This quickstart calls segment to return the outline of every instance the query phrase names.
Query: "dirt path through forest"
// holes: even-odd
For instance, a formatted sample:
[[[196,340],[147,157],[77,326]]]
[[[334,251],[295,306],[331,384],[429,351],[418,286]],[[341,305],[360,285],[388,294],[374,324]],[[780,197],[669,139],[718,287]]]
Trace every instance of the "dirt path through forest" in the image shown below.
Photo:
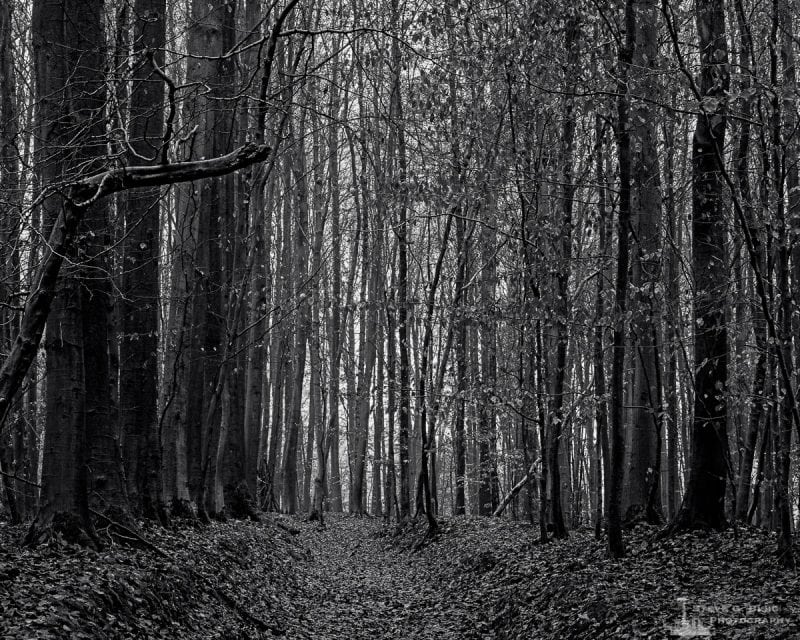
[[[442,599],[447,590],[440,577],[426,565],[424,555],[399,548],[381,534],[382,524],[374,519],[341,516],[327,518],[324,530],[309,524],[302,524],[298,540],[310,552],[303,571],[308,587],[306,602],[298,603],[299,620],[286,622],[289,627],[298,624],[297,637],[328,639],[423,638],[462,638],[467,618],[463,599]],[[295,637],[294,629],[288,635]]]

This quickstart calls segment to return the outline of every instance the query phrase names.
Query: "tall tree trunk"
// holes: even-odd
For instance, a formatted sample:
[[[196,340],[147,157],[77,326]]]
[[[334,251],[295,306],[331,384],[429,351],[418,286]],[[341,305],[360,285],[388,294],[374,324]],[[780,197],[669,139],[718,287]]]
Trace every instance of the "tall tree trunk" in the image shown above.
[[[776,92],[772,100],[772,145],[776,211],[776,236],[777,248],[776,271],[776,287],[780,302],[778,310],[778,340],[773,348],[781,350],[779,357],[783,359],[786,377],[780,378],[778,431],[775,435],[776,468],[776,505],[778,525],[778,553],[781,564],[787,568],[794,568],[795,562],[792,546],[792,508],[790,500],[790,453],[792,441],[793,397],[792,388],[787,388],[786,382],[793,383],[792,334],[792,302],[789,284],[789,270],[790,246],[785,193],[787,185],[786,164],[788,142],[783,139],[781,127],[782,113],[781,101]],[[770,82],[773,87],[778,88],[778,72],[779,46],[784,65],[787,61],[786,46],[793,47],[793,43],[778,35],[779,27],[782,31],[793,19],[784,0],[773,0],[773,17],[770,41]]]
[[[60,294],[56,296],[47,326],[47,375],[46,440],[43,463],[41,508],[27,538],[33,543],[47,537],[54,528],[82,541],[96,540],[88,509],[112,513],[117,520],[130,521],[119,455],[110,381],[110,311],[112,306],[109,258],[108,210],[101,200],[84,211],[80,245],[68,248],[68,256],[75,264],[61,275]],[[105,156],[105,87],[102,72],[106,60],[102,2],[50,2],[39,0],[33,5],[33,37],[38,119],[38,156],[41,184],[51,188],[61,184],[81,171],[97,171],[99,159]],[[44,218],[48,226],[55,224],[63,208],[75,207],[55,192],[43,201]],[[77,146],[67,143],[78,138],[83,143]]]
[[[660,333],[657,324],[661,308],[655,291],[661,277],[660,255],[661,251],[661,196],[659,166],[656,149],[655,114],[648,100],[657,93],[656,74],[658,39],[657,0],[639,0],[634,3],[635,27],[630,76],[628,82],[630,94],[631,196],[631,224],[635,234],[635,244],[632,262],[631,286],[634,292],[631,303],[634,350],[633,399],[626,451],[628,455],[623,502],[624,518],[630,522],[642,517],[652,523],[659,523],[662,519],[659,485],[660,458],[658,454],[662,421],[662,409],[658,401],[662,393],[656,384],[660,374],[656,371],[659,347],[656,338]]]
[[[455,307],[458,311],[456,333],[456,386],[454,440],[455,472],[455,508],[454,515],[465,515],[466,500],[465,496],[466,470],[466,440],[465,427],[467,399],[467,316],[463,292],[466,287],[466,280],[468,248],[465,231],[465,222],[462,215],[456,217],[456,241],[458,256],[457,272],[454,286],[460,297],[461,303]]]
[[[122,266],[120,316],[121,321],[119,410],[128,496],[134,511],[149,519],[165,517],[162,493],[162,466],[157,407],[159,378],[157,368],[159,293],[160,217],[160,188],[144,189],[124,193],[119,202],[125,226]],[[147,61],[134,68],[131,92],[128,130],[131,164],[138,164],[145,158],[154,164],[165,160],[166,148],[160,150],[163,126],[164,83],[154,68],[163,68],[166,31],[166,0],[137,0],[133,9],[133,56],[137,60],[147,53]]]
[[[610,555],[616,559],[625,555],[625,549],[621,529],[625,446],[624,433],[624,379],[626,336],[626,321],[629,268],[629,253],[631,214],[631,153],[629,76],[635,43],[636,17],[632,0],[626,0],[624,12],[625,40],[618,51],[617,117],[616,128],[619,159],[620,188],[617,229],[618,235],[618,251],[615,284],[615,295],[610,410],[610,426],[611,460],[607,521],[608,544]]]
[[[562,507],[562,481],[560,471],[560,447],[565,419],[564,406],[565,381],[567,373],[567,354],[569,339],[569,293],[568,288],[571,265],[572,243],[573,209],[575,188],[573,170],[576,119],[574,97],[568,95],[561,142],[562,184],[562,218],[559,230],[559,257],[560,267],[556,275],[555,359],[552,374],[552,402],[550,410],[547,444],[548,469],[550,476],[550,507],[554,537],[563,538],[567,536]],[[569,69],[576,69],[579,52],[579,36],[580,30],[577,16],[566,17],[565,42]],[[573,90],[576,85],[570,84]]]
[[[305,128],[305,117],[299,123],[300,136],[295,134],[290,138],[295,144],[295,154],[292,160],[292,189],[296,222],[294,233],[293,295],[298,304],[294,338],[291,389],[291,407],[287,404],[289,427],[286,436],[283,460],[283,509],[288,513],[295,513],[298,508],[297,500],[298,488],[297,466],[299,445],[303,441],[300,436],[302,428],[302,405],[308,337],[310,330],[310,301],[307,291],[309,245],[308,244],[309,228],[308,193],[306,175],[305,145],[302,140],[302,133]]]
[[[394,278],[395,269],[392,265],[392,279],[390,287],[391,295],[386,295],[386,302],[384,308],[384,313],[386,317],[386,352],[387,392],[387,413],[388,417],[387,434],[387,468],[385,484],[387,519],[392,512],[397,522],[401,520],[396,488],[395,421],[397,410],[397,385],[396,338],[397,334],[396,321],[396,306],[394,302],[396,289]]]
[[[667,243],[664,273],[665,307],[665,335],[669,353],[665,385],[667,432],[667,481],[666,485],[667,505],[667,517],[671,520],[677,511],[680,501],[678,426],[681,419],[679,408],[678,383],[679,334],[678,325],[680,320],[678,308],[680,304],[679,273],[679,230],[680,222],[675,204],[675,145],[674,121],[671,117],[664,125],[664,137],[666,146],[664,207],[667,220]]]
[[[331,309],[328,329],[330,361],[330,372],[328,394],[329,410],[327,432],[330,450],[329,455],[330,472],[329,481],[330,511],[341,512],[343,507],[340,467],[339,409],[340,369],[342,346],[342,319],[341,314],[342,276],[341,243],[335,241],[332,246],[331,265]],[[339,129],[332,124],[328,130],[328,178],[331,195],[331,236],[337,239],[341,237],[341,200],[339,180]],[[341,108],[336,72],[331,87],[330,108],[335,120],[338,116]]]
[[[188,342],[187,391],[189,400],[186,404],[187,469],[189,492],[198,509],[202,511],[215,505],[202,505],[197,502],[204,491],[202,479],[205,461],[217,455],[222,416],[219,404],[212,401],[225,342],[223,320],[226,315],[222,300],[227,290],[223,268],[224,249],[222,221],[233,214],[232,182],[228,177],[205,180],[192,186],[193,192],[184,196],[180,214],[194,220],[196,230],[191,288],[193,295],[191,314],[191,334]],[[210,4],[202,0],[191,0],[190,15],[187,38],[187,51],[190,57],[187,67],[187,82],[198,88],[186,99],[184,118],[197,123],[197,131],[187,148],[189,158],[215,157],[229,150],[234,139],[232,110],[228,108],[228,95],[233,91],[234,73],[232,60],[221,55],[233,45],[235,29],[235,0],[216,0]],[[207,435],[202,427],[210,419],[215,426],[212,433]],[[216,406],[217,415],[208,415],[212,405]]]
[[[497,275],[495,236],[496,219],[490,202],[486,208],[488,220],[481,228],[480,244],[482,255],[482,268],[480,276],[480,299],[482,311],[480,326],[481,341],[480,364],[481,388],[478,433],[479,471],[478,506],[480,515],[491,515],[499,504],[499,496],[496,463],[497,453],[496,449],[497,431],[494,403],[496,395],[497,359],[497,316],[495,312],[496,281]],[[487,201],[492,199],[487,193]]]
[[[0,352],[6,353],[10,351],[14,334],[18,326],[18,315],[13,309],[18,306],[21,280],[19,245],[22,197],[18,159],[19,127],[18,98],[13,61],[17,51],[13,38],[12,19],[13,13],[11,4],[7,2],[0,6],[0,199],[5,207],[0,219]],[[0,481],[3,487],[12,522],[19,522],[25,519],[31,501],[25,498],[32,493],[32,488],[25,481],[31,481],[29,441],[25,436],[27,428],[24,410],[16,409],[14,419],[14,429],[0,434]]]
[[[279,257],[277,272],[276,293],[276,306],[281,309],[281,323],[273,333],[270,348],[270,376],[272,380],[271,422],[266,467],[265,487],[266,494],[262,502],[264,508],[278,511],[282,488],[279,451],[280,453],[283,441],[284,423],[288,418],[290,407],[286,400],[287,393],[286,389],[287,369],[291,369],[291,354],[288,344],[291,337],[291,324],[284,306],[291,308],[292,290],[291,286],[292,250],[291,197],[290,192],[291,176],[289,164],[284,164],[283,173],[282,217],[280,226]]]
[[[754,53],[750,28],[741,0],[737,0],[735,4],[741,46],[738,55],[743,71],[741,75],[742,89],[741,119],[734,157],[734,171],[744,214],[748,224],[753,247],[762,273],[767,272],[767,263],[764,251],[763,232],[758,221],[750,180],[749,154],[750,146],[750,122],[752,114],[752,98],[747,94],[752,82]],[[765,397],[767,370],[767,331],[765,319],[760,304],[754,301],[751,305],[753,332],[758,353],[752,375],[751,402],[750,413],[741,448],[736,496],[736,518],[744,521],[747,515],[756,445],[765,411]]]
[[[605,342],[603,320],[606,315],[606,306],[604,302],[605,279],[609,261],[605,258],[609,249],[609,216],[606,201],[606,177],[604,155],[604,145],[605,130],[598,115],[595,122],[596,141],[596,177],[599,191],[598,196],[598,252],[602,259],[601,270],[597,277],[595,300],[595,322],[593,348],[593,358],[595,417],[597,435],[593,455],[596,460],[595,490],[597,494],[595,500],[595,516],[594,528],[598,538],[603,527],[603,518],[607,511],[607,505],[610,487],[610,457],[608,427],[608,407],[606,395]]]
[[[726,283],[725,208],[722,196],[722,178],[726,121],[726,93],[729,85],[724,0],[708,0],[697,5],[696,18],[699,37],[701,68],[699,91],[704,101],[702,111],[698,116],[693,139],[692,209],[693,251],[692,268],[695,284],[694,326],[695,330],[694,358],[696,365],[695,377],[694,419],[691,432],[692,447],[688,483],[681,508],[672,524],[672,529],[703,528],[722,528],[726,523],[724,506],[728,461],[725,393],[727,382],[727,334],[724,313],[718,302],[723,299]]]
[[[407,210],[407,155],[403,117],[403,106],[401,92],[402,59],[398,41],[396,36],[392,41],[392,69],[394,76],[391,97],[391,109],[394,126],[393,136],[396,138],[397,172],[395,180],[398,201],[397,209],[398,267],[396,300],[399,359],[399,444],[400,466],[400,492],[399,502],[401,520],[407,520],[411,515],[409,454],[409,443],[411,427],[411,386],[410,375],[408,303],[408,233]],[[399,38],[399,0],[392,0],[392,22],[395,33]]]

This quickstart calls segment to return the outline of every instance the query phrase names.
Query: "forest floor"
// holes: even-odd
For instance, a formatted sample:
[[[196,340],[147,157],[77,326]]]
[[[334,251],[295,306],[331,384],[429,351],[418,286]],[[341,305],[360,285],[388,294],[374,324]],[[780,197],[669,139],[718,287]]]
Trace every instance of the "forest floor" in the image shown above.
[[[655,540],[657,529],[643,526],[627,533],[628,556],[618,563],[607,558],[604,545],[586,531],[572,532],[569,539],[541,546],[532,526],[496,519],[444,519],[437,539],[427,541],[423,525],[398,532],[377,519],[327,516],[325,527],[286,516],[265,516],[262,523],[227,522],[204,527],[185,526],[171,530],[144,528],[149,546],[137,549],[115,543],[98,552],[57,541],[32,549],[18,546],[23,529],[0,523],[0,638],[204,638],[235,639],[281,637],[329,640],[378,638],[451,639],[518,638],[546,640],[612,638],[654,638],[687,637],[788,639],[800,637],[800,575],[777,568],[774,556],[775,538],[753,529]],[[681,625],[681,598],[688,620]]]

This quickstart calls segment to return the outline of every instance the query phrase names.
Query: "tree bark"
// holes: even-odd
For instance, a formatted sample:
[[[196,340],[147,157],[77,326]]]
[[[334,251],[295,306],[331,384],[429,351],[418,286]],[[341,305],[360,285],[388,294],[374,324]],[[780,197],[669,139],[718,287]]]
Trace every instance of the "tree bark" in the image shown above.
[[[625,27],[625,39],[618,52],[619,69],[616,132],[619,160],[620,187],[618,220],[617,224],[618,244],[617,267],[615,281],[615,295],[610,410],[610,427],[611,461],[607,521],[606,525],[609,552],[612,557],[619,558],[626,554],[621,530],[625,448],[624,431],[624,379],[628,293],[630,228],[631,220],[631,161],[629,73],[632,62],[635,39],[636,19],[632,0],[626,0],[624,13]]]
[[[119,201],[125,227],[121,284],[122,296],[120,306],[120,417],[122,433],[122,448],[127,482],[126,488],[133,511],[147,518],[165,520],[162,490],[162,467],[157,405],[159,380],[157,368],[158,338],[160,225],[161,195],[159,186],[141,190],[129,190]],[[165,0],[137,0],[133,9],[133,56],[138,59],[148,52],[147,61],[134,69],[130,100],[128,132],[131,148],[130,161],[135,164],[139,158],[150,158],[154,165],[163,159],[158,151],[162,143],[164,84],[154,67],[163,67],[166,32]]]
[[[707,0],[697,5],[696,18],[699,37],[701,68],[699,89],[702,100],[693,138],[692,211],[693,251],[692,270],[696,290],[694,311],[695,343],[694,418],[691,431],[692,448],[688,482],[682,505],[671,525],[671,530],[702,528],[720,529],[726,525],[724,504],[728,462],[725,391],[727,383],[727,333],[723,309],[718,304],[723,297],[726,277],[725,225],[721,160],[723,156],[726,122],[726,92],[729,85],[724,0]]]
[[[630,522],[643,518],[654,525],[662,521],[660,490],[660,434],[662,423],[661,391],[657,384],[659,374],[656,370],[660,349],[656,339],[660,333],[657,323],[660,316],[660,305],[655,289],[661,278],[661,189],[653,108],[648,101],[659,92],[655,80],[657,73],[658,23],[657,0],[636,0],[632,9],[635,19],[632,57],[628,82],[630,97],[631,189],[631,225],[636,235],[630,280],[633,293],[631,301],[633,344],[634,348],[633,407],[629,414],[626,475],[624,483],[623,518]]]

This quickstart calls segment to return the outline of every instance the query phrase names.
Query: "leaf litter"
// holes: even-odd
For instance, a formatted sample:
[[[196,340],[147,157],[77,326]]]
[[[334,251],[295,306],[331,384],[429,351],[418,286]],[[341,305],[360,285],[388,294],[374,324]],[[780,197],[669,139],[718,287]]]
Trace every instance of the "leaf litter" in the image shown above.
[[[375,519],[328,515],[324,529],[299,517],[270,516],[261,523],[229,522],[200,527],[186,525],[168,530],[143,525],[143,533],[161,552],[111,545],[98,553],[57,540],[32,550],[18,545],[23,529],[0,524],[0,638],[176,638],[242,639],[278,637],[327,640],[380,638],[451,639],[518,638],[549,640],[677,637],[685,607],[685,622],[707,628],[712,638],[800,639],[800,586],[797,574],[778,568],[774,555],[775,537],[756,529],[740,528],[738,538],[730,531],[657,540],[654,527],[640,526],[627,533],[628,557],[616,562],[607,557],[603,541],[596,541],[589,531],[573,531],[569,539],[540,546],[536,527],[501,519],[475,518],[442,518],[439,535],[430,541],[421,522],[399,529]]]

